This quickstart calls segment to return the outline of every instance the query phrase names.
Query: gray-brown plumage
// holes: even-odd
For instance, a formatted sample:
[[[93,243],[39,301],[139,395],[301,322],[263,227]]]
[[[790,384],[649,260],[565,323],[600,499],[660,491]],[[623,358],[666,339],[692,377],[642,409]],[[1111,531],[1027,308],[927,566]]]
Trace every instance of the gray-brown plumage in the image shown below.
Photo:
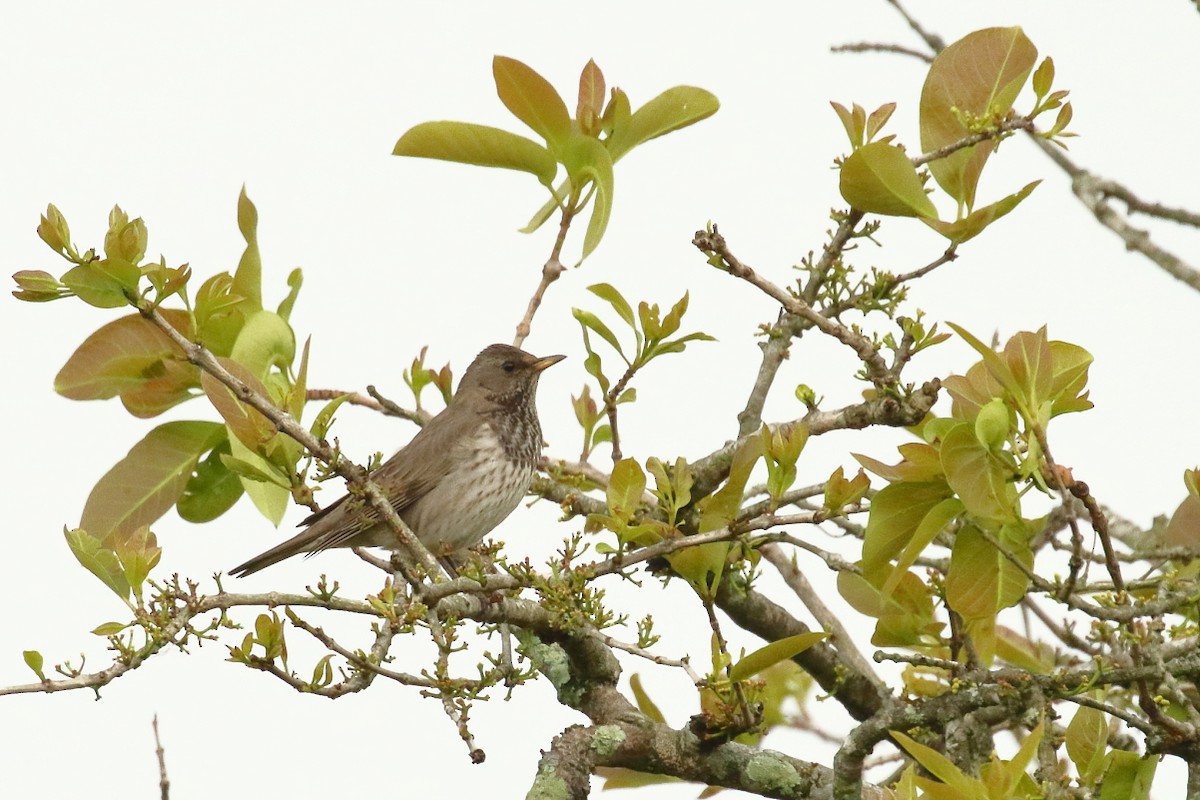
[[[493,344],[482,351],[468,367],[451,402],[406,445],[371,474],[400,516],[435,557],[445,557],[475,545],[512,512],[527,492],[540,455],[542,439],[534,400],[540,372],[564,358],[560,355],[538,358],[510,345]],[[313,554],[332,547],[380,546],[398,550],[399,539],[366,502],[348,495],[302,521],[305,531],[232,569],[231,574],[244,577],[298,553]]]

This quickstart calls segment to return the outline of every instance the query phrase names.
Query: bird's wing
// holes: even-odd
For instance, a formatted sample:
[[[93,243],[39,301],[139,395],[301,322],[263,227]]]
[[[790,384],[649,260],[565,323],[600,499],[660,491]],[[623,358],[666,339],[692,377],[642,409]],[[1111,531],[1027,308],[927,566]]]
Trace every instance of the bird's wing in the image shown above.
[[[372,473],[371,477],[385,492],[399,515],[428,492],[452,469],[458,459],[448,457],[447,448],[463,447],[473,437],[481,421],[476,414],[447,415],[443,412],[424,426],[412,440]],[[332,547],[345,546],[358,534],[379,523],[379,515],[373,508],[347,494],[302,521],[300,525],[305,528],[293,537],[231,570],[231,574],[242,576],[250,574],[299,553],[313,554]]]

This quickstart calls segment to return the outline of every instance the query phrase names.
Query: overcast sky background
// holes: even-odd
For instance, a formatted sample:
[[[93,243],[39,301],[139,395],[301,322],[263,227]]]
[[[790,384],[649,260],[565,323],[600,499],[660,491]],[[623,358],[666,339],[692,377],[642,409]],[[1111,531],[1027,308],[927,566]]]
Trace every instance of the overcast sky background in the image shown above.
[[[369,383],[405,403],[401,370],[425,343],[432,362],[462,368],[488,342],[509,341],[548,252],[553,232],[516,233],[544,198],[528,175],[391,157],[393,142],[410,126],[430,119],[462,119],[526,133],[495,98],[490,65],[494,53],[527,61],[573,101],[579,70],[591,56],[637,106],[676,83],[703,86],[722,100],[717,116],[635,151],[616,170],[615,207],[607,237],[594,256],[551,288],[526,349],[570,357],[543,377],[539,406],[551,454],[575,457],[580,439],[568,402],[586,380],[573,304],[603,311],[585,286],[610,281],[632,299],[669,304],[691,291],[685,330],[703,329],[719,339],[652,364],[621,421],[627,456],[701,456],[729,439],[759,361],[753,331],[776,312],[765,296],[708,267],[690,244],[693,231],[713,219],[742,259],[781,284],[803,255],[822,246],[830,206],[841,206],[831,160],[849,149],[829,101],[900,104],[889,130],[919,150],[915,116],[925,66],[900,55],[830,55],[829,46],[850,41],[920,43],[883,0],[855,0],[753,12],[710,2],[591,4],[233,3],[192,6],[124,2],[23,4],[0,24],[0,93],[8,118],[0,130],[0,272],[66,268],[35,236],[38,216],[51,201],[67,215],[76,244],[99,246],[114,202],[148,222],[151,254],[191,264],[198,281],[236,265],[242,248],[234,217],[242,183],[258,207],[266,302],[278,303],[290,269],[302,266],[306,279],[292,321],[300,337],[313,334],[310,386],[360,390]],[[225,662],[224,645],[215,642],[188,656],[169,652],[102,691],[0,699],[0,780],[10,796],[152,797],[157,779],[149,720],[159,714],[174,797],[311,796],[389,791],[522,796],[551,737],[582,717],[559,706],[545,681],[475,708],[474,729],[489,761],[474,768],[439,706],[387,681],[339,702],[299,695],[271,678]],[[911,305],[988,338],[1049,323],[1051,335],[1091,349],[1094,411],[1057,420],[1050,430],[1055,454],[1105,502],[1143,525],[1174,508],[1183,495],[1181,471],[1200,462],[1200,427],[1195,425],[1197,296],[1100,229],[1070,194],[1067,179],[1028,142],[1013,139],[994,159],[980,189],[981,204],[1043,177],[1045,182],[1015,213],[961,249],[960,260],[917,283]],[[29,682],[20,651],[38,648],[48,665],[86,653],[88,669],[105,666],[104,642],[87,631],[125,612],[118,600],[74,561],[61,536],[62,525],[74,526],[91,485],[158,421],[133,420],[115,403],[72,403],[52,393],[52,378],[81,339],[117,315],[71,302],[35,306],[0,297],[0,356],[8,378],[0,402],[8,439],[0,486],[9,513],[0,583],[0,685]],[[913,3],[911,11],[949,42],[980,27],[1019,24],[1057,67],[1056,87],[1071,89],[1075,112],[1072,158],[1150,199],[1196,208],[1200,168],[1190,139],[1200,123],[1192,79],[1200,72],[1200,14],[1184,0],[1143,3],[1063,2]],[[170,515],[155,527],[165,551],[158,575],[182,572],[212,590],[210,577],[290,534],[298,509],[275,531],[244,502],[217,523],[197,528]],[[805,339],[782,372],[765,417],[786,420],[802,413],[789,389],[808,382],[835,407],[858,396],[845,350]],[[283,565],[236,585],[240,589],[297,591],[327,570],[353,595],[379,589],[377,575],[346,552]],[[659,608],[664,653],[705,658],[709,644],[698,604],[677,584],[664,593],[653,582],[635,607]],[[900,272],[928,263],[945,242],[916,222],[889,221],[854,262]],[[822,480],[854,449],[891,462],[899,434],[829,435],[811,443],[801,463],[801,483]],[[334,432],[358,462],[406,442],[412,426],[346,407]],[[512,553],[543,557],[562,539],[552,506],[518,510],[497,533]],[[684,675],[633,663],[677,725],[696,709]],[[966,368],[975,358],[955,340],[920,356],[906,375],[916,381]],[[1198,264],[1196,232],[1155,226],[1157,241]],[[306,673],[318,654],[291,632],[294,666]],[[771,744],[807,756],[822,751],[798,733]],[[423,649],[400,640],[398,668],[417,668]],[[165,418],[213,416],[193,401]],[[369,632],[349,626],[344,644],[365,647]],[[844,727],[845,715],[828,702],[816,708]],[[696,787],[672,787],[654,796],[692,797]]]

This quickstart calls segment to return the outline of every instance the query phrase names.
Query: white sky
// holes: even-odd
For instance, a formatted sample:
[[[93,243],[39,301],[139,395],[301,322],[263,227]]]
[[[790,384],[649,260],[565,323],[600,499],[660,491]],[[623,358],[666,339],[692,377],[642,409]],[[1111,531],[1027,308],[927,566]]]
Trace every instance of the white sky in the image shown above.
[[[391,157],[392,144],[408,126],[431,119],[467,119],[525,132],[494,97],[490,68],[493,53],[524,59],[568,94],[589,56],[639,105],[670,86],[687,82],[715,92],[723,109],[709,121],[650,144],[618,165],[612,224],[597,254],[552,287],[526,347],[570,356],[542,379],[540,412],[552,454],[577,455],[578,434],[567,399],[586,379],[572,304],[601,309],[584,287],[608,280],[630,297],[668,304],[691,291],[686,330],[701,328],[720,339],[651,365],[622,424],[628,456],[702,455],[729,438],[758,362],[753,329],[775,315],[770,301],[710,268],[690,244],[693,231],[714,219],[742,258],[780,283],[807,251],[821,248],[830,205],[841,205],[830,160],[849,148],[827,101],[900,104],[890,130],[918,149],[914,117],[924,68],[901,56],[828,54],[829,45],[862,40],[919,43],[883,0],[857,0],[752,12],[714,3],[502,4],[254,4],[42,3],[7,11],[0,32],[0,94],[8,119],[0,129],[0,272],[65,268],[34,235],[39,213],[52,201],[67,215],[79,245],[99,245],[113,203],[149,224],[151,253],[191,264],[198,278],[235,267],[241,248],[233,210],[243,182],[259,209],[265,297],[277,303],[289,269],[302,265],[306,281],[292,320],[300,336],[314,335],[309,385],[359,390],[369,382],[404,402],[400,370],[423,344],[460,371],[486,343],[509,340],[550,247],[550,230],[529,237],[514,232],[543,200],[529,176]],[[474,768],[438,705],[383,681],[364,694],[331,704],[230,663],[216,642],[191,656],[167,652],[102,692],[3,698],[0,773],[11,796],[149,796],[157,780],[149,719],[158,712],[175,796],[295,796],[382,791],[524,794],[541,747],[580,716],[558,706],[546,681],[476,708],[473,727],[489,761]],[[996,199],[1041,176],[1046,181],[1019,210],[961,250],[961,259],[918,284],[912,304],[988,337],[1040,326],[1093,351],[1092,412],[1057,421],[1051,430],[1055,454],[1105,502],[1141,523],[1172,510],[1182,496],[1181,470],[1200,461],[1193,360],[1199,298],[1097,227],[1053,166],[1027,142],[1011,141],[985,176],[979,197]],[[52,393],[53,376],[82,337],[116,315],[69,301],[40,307],[0,298],[0,356],[9,379],[0,400],[8,441],[0,481],[9,514],[7,557],[0,564],[0,685],[31,681],[20,650],[41,649],[48,665],[86,653],[90,669],[107,663],[94,625],[123,616],[123,605],[75,563],[62,538],[96,479],[156,422],[132,420],[116,403],[72,403]],[[1186,139],[1200,124],[1192,81],[1200,71],[1197,10],[1184,0],[1137,5],[1091,2],[914,3],[912,11],[949,41],[982,26],[1020,24],[1056,68],[1075,105],[1073,158],[1148,198],[1195,208],[1200,165]],[[244,503],[216,524],[196,528],[170,516],[155,526],[165,552],[159,575],[177,571],[202,581],[287,535],[299,512],[275,532]],[[846,352],[808,340],[795,350],[766,413],[771,420],[800,415],[789,388],[803,380],[838,406],[857,394]],[[916,222],[890,221],[855,263],[902,271],[932,261],[945,245]],[[377,590],[377,577],[347,553],[276,567],[238,588],[297,590],[329,570],[353,593]],[[667,654],[707,653],[705,626],[680,585],[664,593],[653,582],[632,608],[686,609],[660,620]],[[800,482],[820,481],[854,449],[891,461],[896,434],[824,436],[805,452]],[[412,427],[347,408],[334,429],[353,458],[396,449]],[[499,532],[514,554],[546,555],[561,536],[546,505],[514,514]],[[681,674],[633,663],[677,725],[694,711],[694,694]],[[967,346],[953,341],[918,359],[907,375],[914,381],[964,368],[973,361]],[[1165,227],[1156,237],[1194,265],[1200,262],[1195,234]],[[317,654],[292,633],[294,666],[309,670]],[[818,753],[811,740],[794,735],[772,743],[794,753]],[[400,665],[416,668],[423,648],[400,642]],[[367,632],[350,626],[344,643],[365,646]],[[168,418],[209,415],[194,401]],[[817,707],[840,727],[846,719],[831,703]],[[674,787],[655,796],[692,797],[695,787]]]

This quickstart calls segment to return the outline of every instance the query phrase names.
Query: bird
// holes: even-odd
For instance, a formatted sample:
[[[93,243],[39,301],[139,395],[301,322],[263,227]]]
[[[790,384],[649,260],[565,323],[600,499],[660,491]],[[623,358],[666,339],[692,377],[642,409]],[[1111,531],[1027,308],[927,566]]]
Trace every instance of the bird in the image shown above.
[[[417,538],[444,564],[451,565],[453,556],[475,545],[515,509],[527,492],[539,460],[543,441],[534,398],[541,372],[565,358],[562,354],[539,358],[511,345],[493,344],[481,351],[464,373],[458,389],[444,409],[422,427],[415,437],[370,475]],[[395,550],[402,548],[399,538],[366,502],[348,494],[299,523],[305,529],[288,540],[234,567],[229,573],[242,578],[297,554],[311,555],[336,547],[378,546]]]

